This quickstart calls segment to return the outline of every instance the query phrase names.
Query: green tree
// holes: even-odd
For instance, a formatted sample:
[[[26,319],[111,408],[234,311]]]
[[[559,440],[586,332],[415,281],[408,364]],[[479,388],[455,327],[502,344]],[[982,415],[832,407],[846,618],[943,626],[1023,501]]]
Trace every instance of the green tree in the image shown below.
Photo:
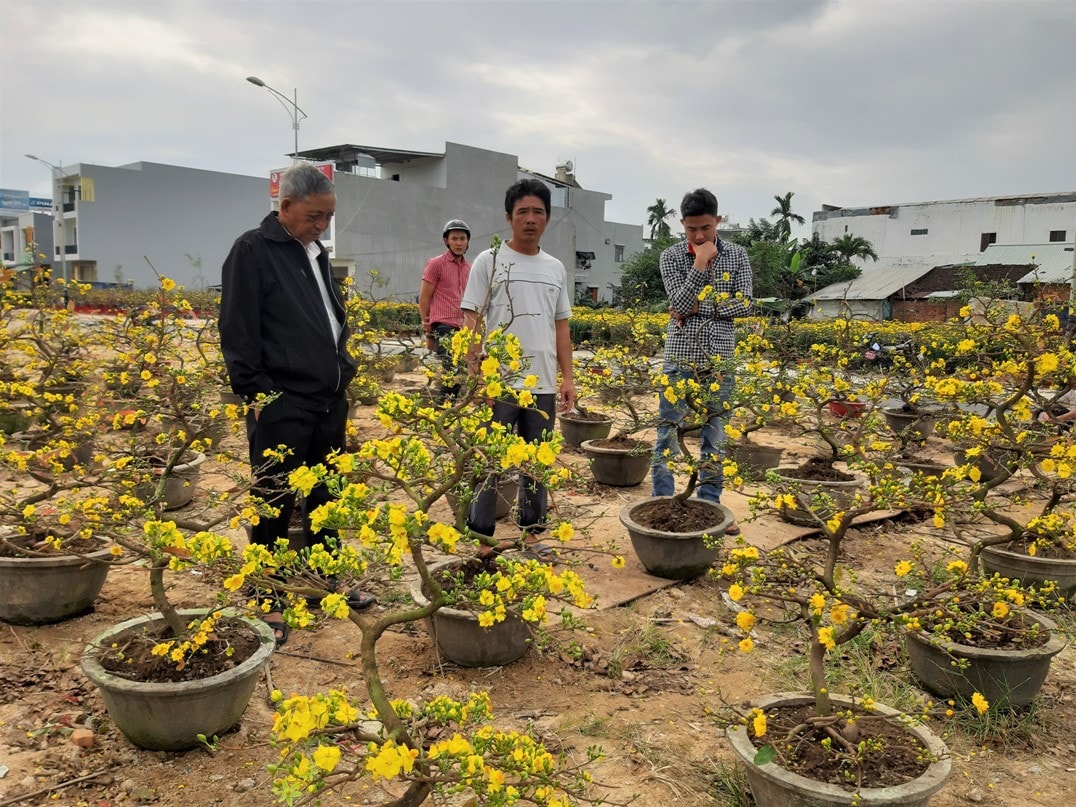
[[[647,208],[648,216],[648,224],[650,227],[650,240],[668,238],[671,236],[671,230],[666,220],[676,212],[668,207],[666,200],[662,198],[657,198],[654,204]]]
[[[795,192],[789,191],[781,197],[777,195],[773,197],[778,204],[769,215],[777,217],[775,226],[779,235],[786,241],[790,236],[792,223],[805,224],[804,217],[792,211],[792,198]]]
[[[877,263],[878,257],[870,241],[862,237],[851,234],[844,234],[832,243],[832,247],[850,263],[852,259],[857,258],[864,260],[870,258]]]
[[[746,248],[758,242],[780,243],[785,240],[780,235],[775,225],[763,218],[757,220],[753,218],[749,220],[747,226],[738,232],[731,234],[728,238],[731,242],[739,244]]]
[[[623,264],[620,287],[613,295],[619,304],[631,307],[648,308],[662,304],[667,304],[667,298],[660,272],[659,260],[662,251],[678,240],[670,234],[663,236],[657,236],[645,249],[630,256]]]

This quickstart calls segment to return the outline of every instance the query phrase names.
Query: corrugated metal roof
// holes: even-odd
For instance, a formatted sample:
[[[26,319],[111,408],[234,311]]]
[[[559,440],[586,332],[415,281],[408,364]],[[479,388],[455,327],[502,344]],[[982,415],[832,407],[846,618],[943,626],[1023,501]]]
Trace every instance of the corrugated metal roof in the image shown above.
[[[880,300],[888,297],[928,273],[934,267],[919,265],[907,265],[905,266],[871,267],[867,269],[857,278],[851,281],[832,284],[817,291],[812,297],[818,300],[838,300],[842,299],[861,300]]]
[[[1023,245],[1004,245],[992,244],[977,258],[976,265],[997,264],[1029,264],[1029,273],[1016,281],[1022,284],[1041,283],[1070,283],[1073,272],[1073,244],[1064,242]]]

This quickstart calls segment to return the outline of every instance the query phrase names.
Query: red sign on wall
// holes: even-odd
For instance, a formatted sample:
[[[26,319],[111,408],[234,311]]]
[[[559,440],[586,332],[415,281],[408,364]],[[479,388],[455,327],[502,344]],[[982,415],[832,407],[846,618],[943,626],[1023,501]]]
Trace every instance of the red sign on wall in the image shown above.
[[[286,168],[271,170],[269,177],[269,194],[271,199],[278,199],[280,190],[280,178]],[[314,164],[316,168],[324,174],[330,181],[334,181],[334,165],[331,161],[327,163]]]

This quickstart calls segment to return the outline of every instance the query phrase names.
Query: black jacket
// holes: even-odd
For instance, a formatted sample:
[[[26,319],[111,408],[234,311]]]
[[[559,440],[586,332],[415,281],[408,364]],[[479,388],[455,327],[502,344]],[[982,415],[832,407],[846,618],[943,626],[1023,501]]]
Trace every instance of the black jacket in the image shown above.
[[[304,247],[281,226],[275,212],[268,215],[257,228],[238,237],[222,267],[222,297],[220,319],[221,346],[233,391],[248,398],[260,393],[284,392],[305,408],[324,410],[345,391],[357,369],[346,347],[348,335],[343,306],[331,277],[326,253],[323,248],[317,260],[339,320],[344,323],[338,342],[334,345],[326,312]]]

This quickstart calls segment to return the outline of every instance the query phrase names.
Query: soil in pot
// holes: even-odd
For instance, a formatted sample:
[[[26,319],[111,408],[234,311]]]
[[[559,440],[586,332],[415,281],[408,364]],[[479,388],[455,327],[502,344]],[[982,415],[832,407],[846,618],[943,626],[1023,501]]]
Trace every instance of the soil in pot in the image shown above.
[[[855,762],[821,726],[813,710],[813,697],[800,693],[781,693],[759,699],[758,704],[768,717],[765,736],[755,738],[751,727],[732,727],[726,732],[734,751],[744,767],[755,802],[762,807],[850,807],[854,805],[874,805],[878,807],[925,807],[931,796],[943,787],[951,772],[946,746],[924,726],[903,727],[896,711],[878,704],[873,712],[860,711],[846,696],[833,696],[835,705],[860,714],[847,729],[842,721],[833,726],[831,717],[824,719],[854,747],[860,749]],[[757,753],[775,738],[785,737],[793,728],[797,737],[781,744],[783,754],[767,764],[754,764]],[[832,745],[832,752],[823,745]]]
[[[697,501],[688,500],[680,502],[670,498],[649,502],[635,509],[632,514],[634,521],[647,528],[670,532],[680,533],[699,532],[719,525],[723,517],[713,509]]]
[[[788,478],[807,481],[842,482],[855,481],[855,476],[835,469],[829,460],[821,457],[812,457],[797,467],[782,469],[781,476]]]
[[[849,785],[849,761],[844,754],[836,754],[823,747],[822,740],[829,736],[823,728],[809,729],[798,735],[795,756],[781,762],[783,768],[806,778],[842,787],[851,792],[857,789],[894,786],[912,780],[926,771],[928,764],[923,758],[923,748],[917,739],[900,725],[884,719],[856,720],[856,743],[866,742],[878,750],[867,752],[856,767],[855,778],[858,782],[857,788]],[[791,728],[808,724],[817,717],[811,705],[772,707],[766,710],[769,728],[767,735],[782,736]],[[763,739],[752,737],[752,743],[759,747],[767,744]],[[870,712],[855,710],[863,716]]]
[[[77,526],[68,525],[63,531],[52,531],[45,529],[32,530],[24,534],[15,534],[15,528],[0,526],[0,557],[20,557],[85,555],[101,549],[105,543],[101,538],[85,538],[79,535]],[[67,536],[74,533],[73,537],[63,539],[63,550],[58,552],[50,546],[46,539],[52,535]]]
[[[98,656],[99,663],[106,671],[126,679],[148,683],[175,683],[205,679],[233,668],[252,656],[261,645],[261,638],[241,619],[225,617],[217,621],[210,638],[199,652],[192,654],[181,664],[174,663],[167,655],[155,656],[152,651],[154,646],[171,638],[169,629],[163,622],[145,629],[131,632],[115,638],[112,646],[101,649]]]
[[[1037,543],[1035,534],[1025,533],[1019,540],[993,545],[995,549],[1031,556],[1029,550],[1032,543],[1036,543],[1034,557],[1062,560],[1076,560],[1076,552],[1064,545],[1055,542]]]

